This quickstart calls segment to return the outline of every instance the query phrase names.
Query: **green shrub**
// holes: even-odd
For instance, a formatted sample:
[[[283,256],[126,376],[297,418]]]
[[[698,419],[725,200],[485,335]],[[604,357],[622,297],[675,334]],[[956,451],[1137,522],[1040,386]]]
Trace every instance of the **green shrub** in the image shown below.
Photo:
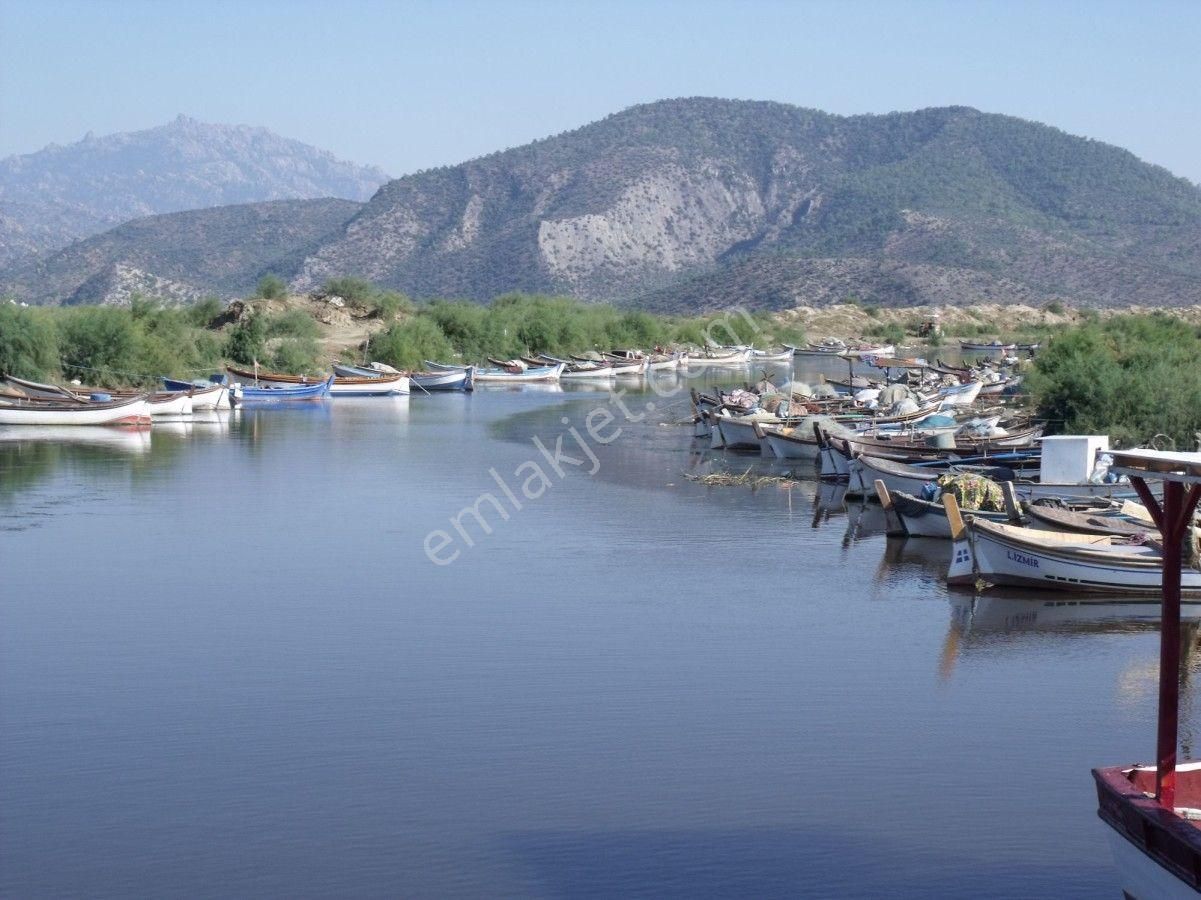
[[[187,309],[186,315],[189,322],[198,327],[207,327],[224,312],[224,303],[216,297],[206,297]]]
[[[52,322],[43,311],[22,307],[9,303],[0,303],[0,374],[8,374],[40,381],[49,377],[59,369],[58,335]]]
[[[1062,315],[1065,310],[1063,304],[1057,301],[1053,301],[1046,304],[1044,308],[1049,314]]]
[[[266,323],[261,315],[249,311],[241,317],[228,333],[224,350],[226,356],[233,361],[247,366],[264,356],[266,337]]]
[[[905,341],[906,335],[903,329],[898,325],[894,323],[876,325],[868,328],[866,332],[867,336],[878,339],[890,344],[899,345]]]
[[[283,280],[273,274],[266,274],[258,281],[255,296],[264,299],[279,299],[285,297],[287,293],[287,286]]]
[[[265,327],[267,337],[291,337],[316,339],[320,334],[320,329],[312,317],[300,309],[289,309],[277,314],[269,315],[266,319]]]
[[[324,291],[327,295],[334,295],[342,298],[354,304],[366,306],[371,302],[377,291],[374,285],[365,280],[348,276],[328,280],[325,284]]]
[[[291,374],[312,374],[320,368],[318,361],[320,356],[320,349],[316,341],[310,337],[288,337],[279,342],[270,358],[270,365],[273,371]]]
[[[1116,317],[1103,324],[1089,323],[1061,332],[1037,358],[1026,383],[1036,402],[1039,415],[1049,419],[1053,431],[1107,434],[1120,446],[1140,445],[1159,433],[1167,434],[1179,449],[1192,449],[1195,432],[1201,429],[1201,369],[1195,362],[1201,355],[1201,341],[1195,329],[1177,320],[1158,315]]]
[[[453,349],[446,337],[434,321],[426,316],[416,316],[402,323],[393,324],[385,331],[371,337],[368,349],[368,359],[378,361],[406,370],[422,368],[424,359],[443,360],[453,357]]]
[[[63,373],[69,378],[78,378],[84,382],[108,385],[127,381],[130,376],[138,374],[133,369],[138,340],[134,319],[129,310],[110,307],[80,307],[70,311],[62,320],[60,345]]]

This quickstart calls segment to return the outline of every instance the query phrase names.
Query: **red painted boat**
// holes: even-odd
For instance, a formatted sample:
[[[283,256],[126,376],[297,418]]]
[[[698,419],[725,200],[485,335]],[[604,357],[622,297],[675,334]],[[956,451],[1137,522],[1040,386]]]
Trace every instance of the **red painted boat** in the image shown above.
[[[1131,900],[1165,900],[1197,896],[1201,891],[1201,762],[1177,766],[1181,632],[1180,617],[1182,545],[1201,495],[1201,455],[1150,451],[1113,451],[1113,473],[1128,476],[1163,535],[1163,561],[1157,750],[1155,766],[1118,766],[1092,770],[1098,794],[1099,816],[1110,828],[1110,840],[1125,896]],[[1152,494],[1147,481],[1163,481],[1162,503]]]

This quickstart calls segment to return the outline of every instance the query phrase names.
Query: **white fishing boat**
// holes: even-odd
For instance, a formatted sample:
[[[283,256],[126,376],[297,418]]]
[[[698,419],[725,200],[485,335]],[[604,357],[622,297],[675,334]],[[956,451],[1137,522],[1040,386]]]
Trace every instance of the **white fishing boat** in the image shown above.
[[[771,456],[783,460],[816,460],[820,451],[820,446],[811,428],[805,429],[800,426],[790,427],[767,423],[758,425],[761,438]]]
[[[982,381],[973,381],[969,383],[939,388],[935,397],[940,400],[944,406],[970,406],[978,397],[984,385]]]
[[[703,351],[688,354],[685,363],[690,368],[717,367],[739,367],[747,365],[751,361],[752,350],[748,348],[733,348],[714,351]]]
[[[469,392],[473,390],[475,369],[471,367],[450,367],[446,366],[431,372],[414,372],[409,375],[411,385],[419,393],[442,392]]]
[[[492,368],[476,368],[474,375],[474,381],[481,383],[520,383],[557,382],[565,367],[563,363],[549,366],[520,368],[516,366],[505,368],[498,367]]]
[[[890,357],[895,355],[896,351],[895,345],[856,345],[847,347],[838,354],[843,357],[852,359],[868,357]]]
[[[608,382],[613,380],[616,374],[612,365],[601,363],[596,363],[589,365],[580,363],[564,369],[560,375],[560,379],[566,381],[585,381]]]
[[[951,561],[947,577],[948,584],[973,586],[981,581],[992,584],[1079,592],[1127,595],[1160,593],[1164,561],[1162,544],[1152,539],[1140,544],[1125,542],[1112,536],[1048,531],[986,520],[977,516],[961,516],[954,495],[942,496],[953,540]],[[1201,594],[1201,572],[1188,566],[1180,574],[1182,591]]]
[[[678,371],[683,364],[684,354],[680,353],[674,353],[672,354],[659,354],[653,355],[648,359],[647,368],[648,372],[670,372]]]
[[[752,350],[752,362],[759,363],[790,363],[794,360],[795,348],[787,347],[782,350]]]
[[[157,417],[168,417],[189,416],[193,413],[192,398],[188,392],[161,392],[146,396],[146,409],[150,416]]]
[[[44,399],[14,400],[10,399],[0,404],[0,425],[71,426],[94,425],[147,425],[151,421],[145,395],[100,402],[89,402],[74,400],[49,401]]]
[[[747,416],[719,415],[714,420],[721,432],[722,446],[728,450],[762,452],[761,440],[758,428],[763,422],[778,424],[780,419],[764,414]]]
[[[377,377],[335,377],[329,393],[334,397],[358,397],[408,395],[411,391],[410,378],[405,374],[381,375]]]
[[[191,395],[193,412],[202,409],[217,409],[229,407],[228,396],[228,389],[226,385],[214,383],[205,387],[193,387]]]
[[[190,392],[192,399],[192,408],[193,412],[204,409],[220,409],[229,408],[228,388],[226,384],[208,380],[189,382],[164,377],[162,380],[167,391],[184,392]]]

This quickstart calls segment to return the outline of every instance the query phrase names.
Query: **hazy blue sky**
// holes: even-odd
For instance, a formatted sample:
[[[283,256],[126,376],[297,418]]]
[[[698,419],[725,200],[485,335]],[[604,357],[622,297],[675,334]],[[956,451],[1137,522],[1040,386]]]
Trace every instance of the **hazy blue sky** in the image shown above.
[[[425,3],[285,0],[92,0],[88,2],[0,0],[0,156],[78,140],[89,129],[99,134],[159,125],[181,112],[207,121],[260,124],[359,162],[379,164],[394,175],[465,159],[569,129],[636,103],[668,97],[700,95],[777,100],[847,115],[959,104],[1025,117],[1119,145],[1198,182],[1201,174],[1201,0],[1153,2],[853,2],[504,2]]]

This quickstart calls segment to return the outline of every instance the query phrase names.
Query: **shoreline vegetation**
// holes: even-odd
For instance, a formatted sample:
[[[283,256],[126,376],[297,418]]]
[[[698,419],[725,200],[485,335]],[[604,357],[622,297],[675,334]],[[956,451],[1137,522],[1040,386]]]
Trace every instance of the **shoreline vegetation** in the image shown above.
[[[724,344],[799,345],[829,337],[897,344],[899,355],[938,357],[943,350],[957,351],[960,340],[1043,343],[1027,379],[1031,406],[1056,432],[1107,433],[1118,444],[1134,444],[1161,434],[1176,448],[1193,448],[1201,419],[1201,308],[1111,311],[1066,308],[1054,302],[1041,308],[995,305],[931,308],[884,308],[851,301],[826,307],[799,307],[785,312],[671,316],[553,296],[509,294],[486,304],[446,299],[420,303],[354,278],[335,279],[314,295],[288,296],[283,282],[266,275],[253,298],[226,304],[214,297],[191,306],[170,306],[148,298],[135,298],[129,306],[29,307],[0,302],[0,372],[37,380],[72,381],[106,387],[151,387],[161,375],[189,379],[221,372],[227,363],[260,365],[264,370],[303,374],[327,372],[332,361],[381,361],[402,369],[420,369],[425,359],[470,363],[542,353],[561,356],[622,347],[704,346],[707,335]],[[921,327],[934,319],[940,334],[920,338]]]

